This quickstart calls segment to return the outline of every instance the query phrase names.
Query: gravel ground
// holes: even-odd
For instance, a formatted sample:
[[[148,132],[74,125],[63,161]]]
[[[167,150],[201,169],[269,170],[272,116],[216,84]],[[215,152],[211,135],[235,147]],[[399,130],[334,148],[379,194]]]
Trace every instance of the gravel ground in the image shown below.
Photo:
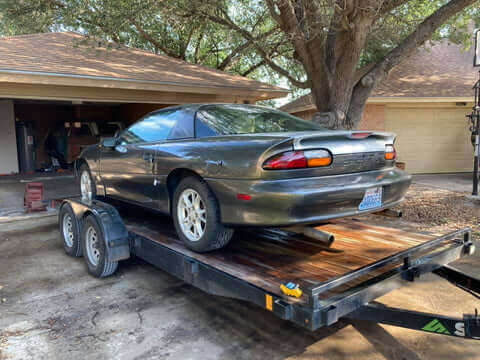
[[[467,198],[468,193],[455,192],[436,188],[433,189],[423,185],[413,184],[410,188],[403,203],[397,208],[403,212],[403,219],[411,224],[419,230],[427,230],[435,233],[440,232],[452,231],[461,228],[470,227],[478,237],[480,234],[480,203],[471,200]]]

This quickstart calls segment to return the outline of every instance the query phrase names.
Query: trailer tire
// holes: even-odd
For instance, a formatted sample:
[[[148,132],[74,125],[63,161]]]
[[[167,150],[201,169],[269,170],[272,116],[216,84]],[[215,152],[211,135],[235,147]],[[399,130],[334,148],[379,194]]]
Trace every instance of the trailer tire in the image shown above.
[[[79,225],[75,215],[72,208],[70,204],[66,203],[61,207],[59,214],[59,230],[63,241],[63,245],[65,252],[69,255],[73,257],[79,257],[83,255],[82,248],[81,239]]]
[[[106,250],[105,239],[101,228],[96,219],[93,215],[88,215],[84,221],[82,232],[82,244],[84,251],[84,256],[88,272],[92,275],[98,278],[106,277],[112,275],[116,270],[118,266],[118,261],[108,261]]]
[[[228,244],[233,235],[234,230],[223,225],[220,220],[220,209],[216,198],[205,182],[198,178],[190,176],[181,180],[174,193],[172,213],[175,227],[178,235],[184,244],[190,249],[196,252],[207,252],[222,248]],[[189,214],[195,211],[191,205],[189,210],[185,210],[180,198],[182,195],[193,196],[199,196],[203,207],[202,209],[205,215],[200,221],[205,224],[201,229],[202,235],[194,240],[195,234],[192,232],[188,233],[181,226],[182,219],[193,215]],[[199,214],[198,213],[192,217],[194,222],[199,222]],[[194,229],[196,225],[190,225]],[[184,215],[180,214],[185,211]]]

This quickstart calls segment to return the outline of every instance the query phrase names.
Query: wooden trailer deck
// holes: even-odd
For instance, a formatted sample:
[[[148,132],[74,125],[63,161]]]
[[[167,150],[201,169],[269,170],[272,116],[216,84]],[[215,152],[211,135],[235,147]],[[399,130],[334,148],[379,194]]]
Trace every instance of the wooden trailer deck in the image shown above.
[[[185,248],[177,236],[170,220],[157,215],[135,214],[128,215],[121,213],[129,231],[163,245],[175,251],[209,265],[215,268],[279,296],[284,296],[279,286],[283,283],[291,281],[298,283],[303,289],[341,276],[431,240],[436,237],[396,229],[372,225],[356,219],[335,220],[318,228],[334,235],[336,240],[330,247],[316,240],[279,229],[247,229],[237,230],[234,237],[226,248],[206,254],[199,254]],[[402,258],[398,261],[380,269],[340,287],[333,292],[343,291],[401,264]],[[285,297],[289,302],[306,302],[307,296],[297,299]],[[332,295],[328,292],[321,297]],[[157,218],[152,222],[152,216]]]

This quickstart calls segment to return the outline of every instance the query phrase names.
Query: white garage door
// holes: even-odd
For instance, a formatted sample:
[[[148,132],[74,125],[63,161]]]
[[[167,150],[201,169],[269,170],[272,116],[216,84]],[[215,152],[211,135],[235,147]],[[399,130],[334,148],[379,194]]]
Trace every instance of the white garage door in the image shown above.
[[[385,130],[397,133],[396,147],[399,155],[398,160],[406,163],[407,171],[411,173],[431,173],[464,172],[472,171],[473,165],[473,148],[470,142],[469,124],[465,116],[470,111],[465,108],[387,108],[386,113]]]

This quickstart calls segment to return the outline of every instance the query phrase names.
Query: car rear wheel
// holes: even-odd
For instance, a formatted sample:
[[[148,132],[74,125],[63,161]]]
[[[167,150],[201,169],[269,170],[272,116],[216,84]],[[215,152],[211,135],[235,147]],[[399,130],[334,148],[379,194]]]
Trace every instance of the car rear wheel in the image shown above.
[[[96,199],[96,187],[91,175],[90,170],[87,164],[83,164],[80,168],[79,175],[80,173],[80,188],[82,200],[90,201]]]
[[[233,234],[233,229],[228,228],[221,224],[219,207],[215,196],[204,182],[194,177],[187,177],[182,180],[176,189],[174,195],[172,212],[177,233],[187,247],[197,252],[207,252],[224,247],[230,240]]]

